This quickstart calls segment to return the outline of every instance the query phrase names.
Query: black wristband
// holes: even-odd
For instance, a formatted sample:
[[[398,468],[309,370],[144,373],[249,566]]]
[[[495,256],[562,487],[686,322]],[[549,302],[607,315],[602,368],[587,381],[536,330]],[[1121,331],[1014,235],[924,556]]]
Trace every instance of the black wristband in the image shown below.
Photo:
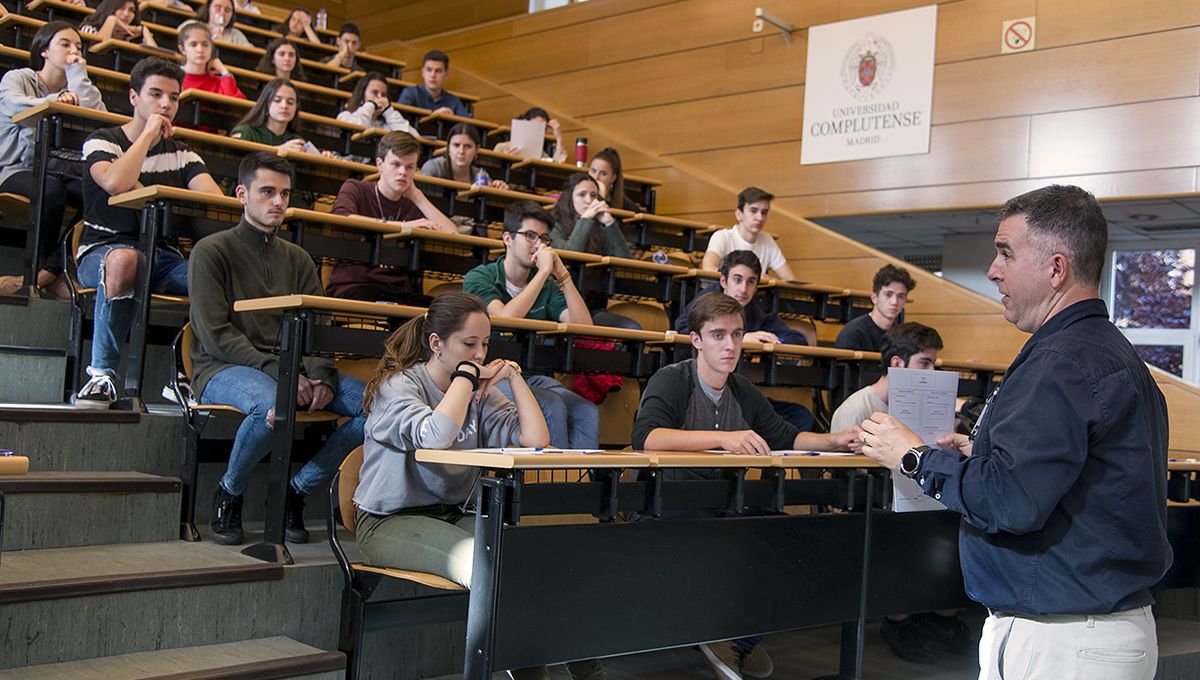
[[[463,371],[465,365],[466,366],[470,367],[472,373],[477,380],[481,372],[479,366],[475,363],[469,360],[462,360],[456,366],[456,371]]]
[[[472,384],[472,391],[478,390],[480,385],[479,378],[470,372],[462,370],[457,370],[451,374],[452,382],[455,378],[462,377],[467,378]]]

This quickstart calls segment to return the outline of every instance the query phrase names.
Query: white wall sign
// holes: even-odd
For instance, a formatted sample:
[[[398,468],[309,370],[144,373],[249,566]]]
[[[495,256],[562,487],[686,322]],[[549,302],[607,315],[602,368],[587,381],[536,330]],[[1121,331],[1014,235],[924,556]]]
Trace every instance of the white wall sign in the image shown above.
[[[1036,17],[1030,17],[1006,21],[1002,22],[1001,53],[1006,54],[1033,50],[1035,46]]]
[[[809,28],[801,161],[802,165],[925,153],[929,150],[933,74],[936,39],[937,5],[924,7]]]

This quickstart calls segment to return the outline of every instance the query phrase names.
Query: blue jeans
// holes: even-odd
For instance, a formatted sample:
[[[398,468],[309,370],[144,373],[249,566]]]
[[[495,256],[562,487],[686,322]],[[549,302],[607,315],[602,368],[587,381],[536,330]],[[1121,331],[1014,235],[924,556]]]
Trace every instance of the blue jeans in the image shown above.
[[[768,399],[775,412],[785,420],[793,425],[802,432],[812,431],[815,423],[815,419],[811,411],[804,406],[800,404],[772,399]]]
[[[260,370],[244,366],[231,366],[216,373],[205,386],[200,401],[205,404],[225,404],[234,406],[246,414],[237,432],[226,472],[220,482],[226,492],[236,496],[243,495],[252,470],[271,451],[272,429],[268,423],[267,414],[275,406],[277,381]],[[297,494],[307,495],[331,479],[343,460],[354,448],[363,444],[365,418],[362,408],[364,383],[359,379],[339,373],[338,387],[333,398],[325,410],[351,417],[330,436],[318,453],[291,478],[291,486]]]
[[[579,449],[599,449],[599,410],[595,404],[566,387],[550,376],[532,375],[525,378],[541,409],[549,430],[551,446]],[[497,388],[512,401],[513,396],[510,384],[507,380],[499,382]]]
[[[125,245],[106,245],[95,247],[88,251],[78,263],[77,270],[79,281],[85,287],[96,288],[90,368],[88,372],[92,375],[103,373],[115,376],[120,362],[120,345],[128,335],[135,310],[133,288],[115,299],[109,299],[105,289],[104,274],[104,261],[110,251],[122,248],[134,249]],[[188,264],[186,260],[173,250],[159,247],[156,251],[154,269],[151,273],[151,291],[173,295],[187,295]]]

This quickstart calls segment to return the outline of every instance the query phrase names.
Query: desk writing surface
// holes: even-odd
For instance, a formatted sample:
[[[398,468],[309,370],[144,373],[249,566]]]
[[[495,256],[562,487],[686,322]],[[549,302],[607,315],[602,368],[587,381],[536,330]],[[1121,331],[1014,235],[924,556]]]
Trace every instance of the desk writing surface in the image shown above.
[[[183,57],[178,51],[171,51],[164,48],[157,48],[117,39],[112,38],[100,41],[89,47],[89,52],[100,53],[115,49],[144,55],[161,57],[176,62],[183,62]]]
[[[653,343],[661,343],[665,341],[665,333],[655,331],[639,330],[574,323],[559,323],[555,329],[543,331],[539,334],[550,335],[569,335],[584,336],[604,339],[638,341]]]
[[[352,96],[351,92],[293,79],[292,84],[302,92],[307,92],[340,99],[348,99]],[[230,72],[234,74],[240,83],[244,80],[255,80],[265,83],[274,79],[273,75],[231,65],[226,65]]]
[[[140,209],[150,202],[156,200],[168,200],[196,205],[210,206],[234,210],[240,213],[243,209],[241,202],[233,197],[214,194],[165,185],[155,185],[133,190],[109,197],[109,205],[135,209]]]
[[[1173,451],[1169,453],[1168,471],[1175,472],[1200,472],[1200,453],[1194,452]]]
[[[60,0],[32,0],[26,4],[26,8],[32,10],[36,10],[44,7],[50,9],[66,11],[85,16],[94,13],[95,9],[84,6],[79,6]]]
[[[227,52],[239,52],[256,55],[260,57],[265,54],[265,50],[261,48],[232,43],[217,39],[213,41],[213,45]],[[142,25],[150,29],[152,33],[169,35],[177,40],[178,32],[178,28],[147,21],[143,21]]]
[[[503,243],[497,239],[454,233],[442,232],[428,229],[404,227],[400,230],[384,236],[386,240],[410,239],[437,242],[468,247],[481,247],[491,249],[503,247]]]
[[[409,318],[426,313],[426,308],[392,304],[360,301],[329,297],[296,294],[290,295],[238,300],[234,302],[234,310],[240,312],[265,311],[279,311],[301,309],[307,309],[324,312],[337,312],[386,317]]]
[[[651,213],[642,213],[638,212],[633,217],[626,220],[628,222],[638,222],[643,221],[655,224],[660,224],[679,227],[687,229],[700,230],[707,229],[713,225],[702,222],[656,215]]]
[[[490,319],[493,327],[503,330],[532,331],[536,332],[551,331],[556,330],[561,324],[556,322],[515,317],[493,316]]]
[[[122,125],[130,121],[130,117],[119,114],[105,111],[101,111],[55,101],[50,101],[37,104],[13,116],[12,121],[17,124],[28,126],[33,126],[43,118],[52,115],[64,115],[80,119],[84,119],[96,122],[108,127]]]
[[[848,295],[847,289],[835,286],[794,281],[788,281],[780,279],[771,278],[760,283],[759,290],[769,290],[771,289],[789,291],[795,291],[805,293],[822,293],[841,296]]]
[[[572,173],[578,172],[587,173],[587,167],[580,167],[570,163],[563,163],[537,158],[539,159],[522,159],[512,167],[521,168],[532,166],[559,170]],[[660,180],[626,173],[624,177],[625,181],[652,186],[657,186],[663,184]],[[504,132],[509,130],[510,126],[502,125],[495,128],[495,132]],[[548,140],[554,140],[553,135],[547,131]]]
[[[939,358],[936,363],[937,367],[949,370],[968,371],[981,371],[997,373],[1005,373],[1008,369],[1008,365],[1006,364],[984,362],[972,359],[947,359]]]
[[[414,454],[418,462],[469,466],[490,469],[578,469],[601,468],[642,468],[650,466],[651,460],[649,456],[624,452],[605,452],[593,454],[567,453],[498,453],[457,450],[441,450],[419,449]]]
[[[588,264],[588,268],[613,268],[666,274],[674,276],[688,273],[688,269],[677,265],[662,264],[651,261],[611,256],[603,256],[600,261]]]
[[[553,204],[556,200],[549,197],[535,194],[531,194],[510,190],[500,189],[489,186],[473,185],[468,189],[458,192],[458,198],[463,199],[470,199],[480,195],[491,197],[513,200],[532,200],[539,203],[546,204]]]
[[[779,355],[830,358],[849,360],[861,360],[865,357],[862,351],[824,347],[819,347],[782,343],[766,343],[765,347],[766,351]]]
[[[358,141],[365,138],[381,137],[392,131],[378,127],[370,127],[358,132],[353,133],[351,137],[351,141]],[[414,138],[423,146],[429,146],[441,149],[447,147],[447,142],[443,140],[429,138],[419,135]],[[463,185],[464,187],[470,185]]]
[[[393,102],[392,104],[392,108],[402,113],[407,113],[420,116],[432,116],[432,110],[410,105],[401,104]]]
[[[301,208],[288,208],[285,212],[285,220],[299,219],[318,223],[330,226],[362,232],[377,233],[388,235],[400,233],[405,228],[395,222],[385,222],[381,220],[357,215],[339,215],[331,213]]]
[[[308,164],[334,170],[344,171],[346,173],[358,173],[365,174],[375,170],[374,166],[343,159],[329,157],[319,154],[309,153],[305,151],[288,150],[277,152],[280,156],[292,162]]]
[[[424,123],[431,122],[444,121],[456,123],[466,123],[487,131],[495,130],[499,125],[489,121],[467,117],[459,116],[454,114],[442,112],[433,112],[421,118],[419,122]]]
[[[879,468],[879,464],[868,456],[856,455],[811,456],[807,455],[770,455],[764,456],[734,453],[727,453],[703,451],[697,452],[667,451],[641,451],[640,453],[650,457],[652,467],[669,468],[769,468],[773,467],[821,469],[832,468]]]
[[[179,102],[183,104],[194,100],[247,111],[253,107],[255,102],[248,99],[241,99],[217,93],[193,88],[183,91],[179,97]],[[360,132],[364,130],[362,126],[329,117],[302,111],[300,115],[301,120],[314,124],[325,125]]]

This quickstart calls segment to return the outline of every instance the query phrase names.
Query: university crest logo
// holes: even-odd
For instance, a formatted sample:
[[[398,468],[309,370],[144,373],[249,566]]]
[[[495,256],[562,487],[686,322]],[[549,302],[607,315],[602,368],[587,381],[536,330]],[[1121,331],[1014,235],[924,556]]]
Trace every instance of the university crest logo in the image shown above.
[[[841,67],[842,81],[849,94],[862,102],[875,98],[887,85],[892,75],[895,63],[893,49],[887,39],[874,33],[868,33],[851,45],[846,54]]]

